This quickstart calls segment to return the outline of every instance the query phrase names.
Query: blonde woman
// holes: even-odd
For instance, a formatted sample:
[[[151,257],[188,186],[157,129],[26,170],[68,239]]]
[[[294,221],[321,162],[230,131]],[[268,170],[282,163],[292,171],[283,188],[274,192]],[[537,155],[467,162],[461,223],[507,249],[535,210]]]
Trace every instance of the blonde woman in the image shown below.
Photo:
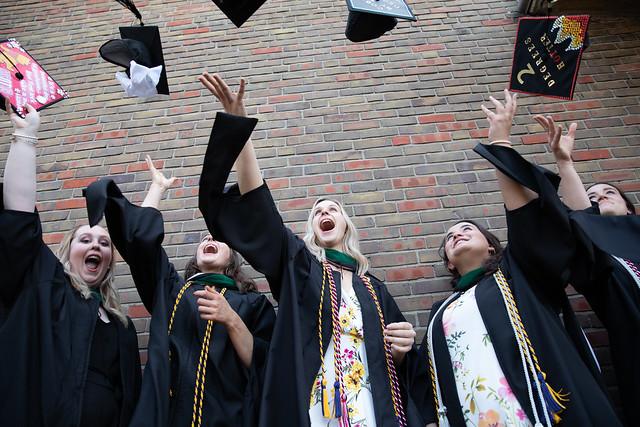
[[[99,226],[77,226],[66,235],[60,247],[58,259],[44,243],[39,215],[35,210],[36,190],[36,150],[39,113],[30,107],[24,120],[13,113],[9,114],[14,126],[14,136],[4,172],[4,188],[0,210],[0,267],[4,274],[0,288],[0,417],[4,426],[75,426],[124,427],[128,425],[139,394],[140,380],[140,365],[135,327],[122,311],[113,284],[113,274],[115,263],[114,247],[106,230]]]
[[[368,273],[368,262],[359,250],[357,230],[338,200],[326,198],[317,200],[310,211],[304,239],[300,239],[284,226],[267,186],[263,181],[249,137],[257,120],[246,118],[243,104],[244,80],[237,94],[233,93],[219,76],[205,73],[199,80],[221,101],[226,113],[218,113],[206,155],[200,182],[200,207],[209,229],[217,239],[226,242],[240,253],[259,271],[265,274],[275,298],[279,303],[279,311],[269,354],[260,414],[260,426],[385,426],[424,425],[406,392],[409,381],[407,373],[415,353],[413,327],[405,319],[383,282]],[[228,192],[222,191],[234,161],[237,165],[238,183]]]

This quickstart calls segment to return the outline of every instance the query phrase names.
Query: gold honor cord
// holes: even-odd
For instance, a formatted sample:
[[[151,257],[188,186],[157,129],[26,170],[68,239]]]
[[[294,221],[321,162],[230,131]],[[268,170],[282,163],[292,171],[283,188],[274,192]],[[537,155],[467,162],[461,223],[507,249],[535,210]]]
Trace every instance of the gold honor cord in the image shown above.
[[[204,341],[201,348],[199,360],[196,375],[194,394],[194,404],[192,416],[192,427],[200,427],[202,423],[202,409],[204,398],[204,393],[206,374],[206,370],[210,345],[211,335],[214,321],[208,320],[206,325],[205,332]],[[172,311],[169,323],[168,331],[168,335],[171,335],[175,316],[178,306],[181,301],[185,291],[192,285],[192,282],[187,282],[180,290],[176,298]],[[220,292],[221,295],[226,294],[227,288],[223,288]],[[173,394],[171,389],[169,393],[172,398]],[[171,352],[168,357],[171,359]]]

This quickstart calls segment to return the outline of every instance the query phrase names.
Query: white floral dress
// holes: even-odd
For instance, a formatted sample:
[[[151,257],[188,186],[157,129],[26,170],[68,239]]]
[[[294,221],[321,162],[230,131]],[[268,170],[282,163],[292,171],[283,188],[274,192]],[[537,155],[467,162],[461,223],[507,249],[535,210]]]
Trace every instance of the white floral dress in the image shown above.
[[[447,307],[442,316],[444,333],[453,369],[459,401],[467,426],[490,427],[503,427],[512,426],[523,427],[532,425],[509,385],[499,364],[492,344],[477,305],[474,286]]]
[[[351,427],[375,427],[376,423],[366,352],[363,336],[363,327],[361,307],[353,289],[342,288],[339,318],[341,331],[340,340],[343,375],[343,383]],[[314,382],[311,394],[309,414],[312,427],[327,426],[338,426],[338,418],[324,418],[322,412],[321,369],[320,369]],[[335,415],[334,402],[335,393],[333,385],[335,381],[334,360],[334,344],[331,340],[324,356],[325,376],[331,414]]]

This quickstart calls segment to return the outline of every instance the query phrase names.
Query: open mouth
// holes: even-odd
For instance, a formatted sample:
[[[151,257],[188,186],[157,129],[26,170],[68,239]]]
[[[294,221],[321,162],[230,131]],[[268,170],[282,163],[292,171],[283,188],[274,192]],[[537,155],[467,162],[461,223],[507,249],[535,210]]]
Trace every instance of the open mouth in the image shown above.
[[[87,269],[91,272],[97,272],[100,265],[102,258],[98,255],[90,255],[85,258],[85,265]]]
[[[319,225],[320,229],[324,232],[329,231],[335,228],[335,223],[329,218],[325,218],[320,221]]]
[[[467,239],[463,239],[461,238],[454,242],[453,248],[457,247],[460,243],[469,241]]]
[[[216,246],[217,245],[211,244],[204,247],[203,253],[208,254],[217,254],[218,252],[218,247]]]

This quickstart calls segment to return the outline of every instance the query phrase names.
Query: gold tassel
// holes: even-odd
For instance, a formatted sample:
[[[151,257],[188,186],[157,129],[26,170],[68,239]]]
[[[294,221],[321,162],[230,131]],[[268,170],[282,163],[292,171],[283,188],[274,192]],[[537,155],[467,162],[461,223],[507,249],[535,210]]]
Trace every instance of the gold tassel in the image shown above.
[[[328,399],[328,395],[326,387],[326,380],[323,375],[321,386],[322,392],[322,405],[323,417],[326,418],[331,418],[331,414]]]

